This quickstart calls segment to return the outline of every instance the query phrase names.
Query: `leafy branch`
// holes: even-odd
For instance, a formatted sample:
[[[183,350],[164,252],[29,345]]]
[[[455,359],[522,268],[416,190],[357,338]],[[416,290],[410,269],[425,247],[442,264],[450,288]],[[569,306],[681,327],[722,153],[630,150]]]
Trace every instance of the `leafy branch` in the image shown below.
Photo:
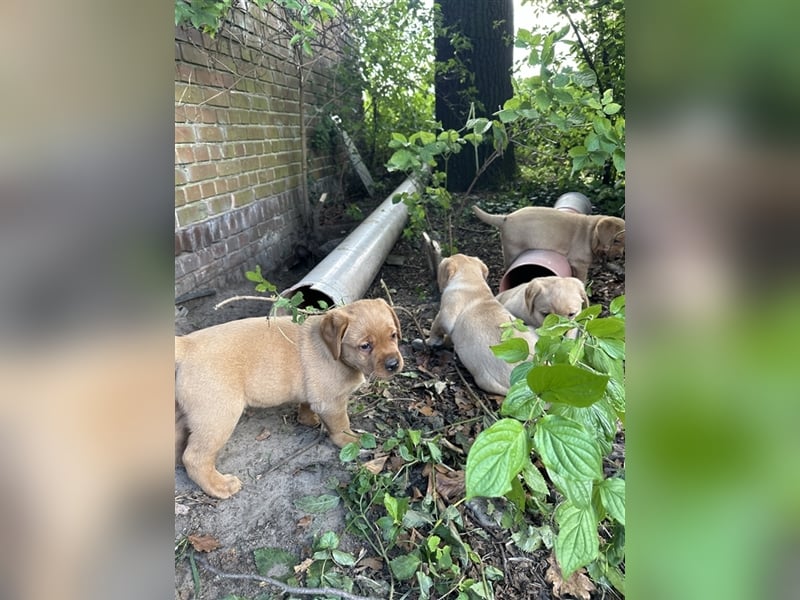
[[[590,576],[624,590],[624,577],[619,567],[624,555],[625,499],[625,479],[618,474],[604,475],[603,460],[612,450],[618,422],[624,423],[625,412],[624,383],[624,295],[610,303],[611,317],[599,318],[600,306],[590,306],[572,320],[550,314],[537,332],[540,336],[532,357],[524,339],[510,338],[491,348],[496,356],[511,363],[520,362],[512,372],[509,390],[500,410],[502,418],[478,435],[468,454],[466,466],[466,497],[506,498],[522,512],[537,508],[550,493],[550,486],[535,462],[539,461],[561,500],[552,517],[558,532],[554,545],[556,558],[565,579],[581,567],[589,567]],[[598,528],[606,523],[613,536],[602,549]]]

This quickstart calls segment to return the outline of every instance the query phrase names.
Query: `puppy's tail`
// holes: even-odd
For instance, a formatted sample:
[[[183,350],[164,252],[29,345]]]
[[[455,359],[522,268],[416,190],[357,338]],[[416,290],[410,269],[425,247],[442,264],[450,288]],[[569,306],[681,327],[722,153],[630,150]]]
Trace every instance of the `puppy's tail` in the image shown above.
[[[476,205],[473,205],[472,209],[474,214],[482,221],[488,224],[492,225],[496,227],[500,227],[505,221],[506,215],[494,215],[486,212],[481,209]]]

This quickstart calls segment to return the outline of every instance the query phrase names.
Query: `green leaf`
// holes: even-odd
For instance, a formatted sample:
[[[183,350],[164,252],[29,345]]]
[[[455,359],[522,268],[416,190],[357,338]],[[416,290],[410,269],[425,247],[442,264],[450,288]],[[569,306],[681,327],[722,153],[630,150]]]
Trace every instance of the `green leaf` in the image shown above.
[[[512,370],[510,377],[510,385],[514,386],[513,385],[520,381],[524,381],[527,376],[527,374],[533,366],[533,363],[528,361],[517,364]]]
[[[609,305],[609,309],[610,313],[615,315],[620,314],[624,315],[625,309],[626,298],[624,294],[613,299]]]
[[[555,544],[556,557],[562,572],[562,577],[566,580],[579,568],[588,564],[599,556],[599,537],[597,531],[597,524],[594,512],[591,508],[577,508],[567,501],[556,510],[556,519],[559,525],[559,530]]]
[[[248,280],[254,282],[259,283],[263,281],[263,277],[258,264],[255,271],[245,271],[245,275]]]
[[[587,332],[596,337],[601,338],[624,339],[625,335],[625,323],[620,317],[607,317],[593,320],[586,325]]]
[[[625,153],[617,149],[612,155],[612,159],[615,169],[620,173],[625,173]]]
[[[421,562],[419,558],[413,554],[409,554],[400,556],[389,561],[389,566],[392,573],[399,580],[404,581],[409,579],[414,576]]]
[[[597,80],[596,74],[592,70],[583,71],[572,73],[572,79],[575,84],[585,88],[590,88],[596,84]],[[597,108],[600,108],[599,101]]]
[[[375,449],[377,446],[377,442],[375,436],[368,432],[364,432],[359,438],[359,444],[362,448],[369,449]]]
[[[564,477],[551,469],[547,469],[550,477],[557,490],[576,507],[588,507],[592,505],[593,482],[586,480],[578,481],[568,477]]]
[[[625,525],[625,488],[625,480],[618,478],[609,478],[597,485],[603,506],[611,517],[623,525]]]
[[[270,547],[265,547],[254,550],[254,557],[257,569],[260,575],[272,577],[284,581],[290,576],[294,574],[293,567],[298,564],[298,559],[291,553],[280,548]]]
[[[360,450],[359,444],[355,442],[351,442],[342,447],[339,453],[339,458],[341,462],[350,462],[357,458],[359,454]]]
[[[613,115],[618,113],[621,109],[621,105],[617,103],[613,103],[606,104],[603,108],[604,113],[608,115]]]
[[[546,481],[541,473],[529,459],[522,471],[523,480],[532,492],[541,496],[545,496],[549,494],[549,489]]]
[[[414,153],[407,149],[404,148],[397,151],[392,155],[387,164],[387,169],[390,171],[405,171],[412,168],[418,164]]]
[[[346,567],[353,566],[356,564],[356,558],[351,554],[337,549],[333,549],[331,553],[332,558],[338,565]]]
[[[536,423],[534,438],[534,446],[546,467],[550,470],[569,478],[577,480],[598,480],[602,478],[602,456],[595,441],[582,425],[566,418],[554,415],[547,415]]]
[[[432,519],[428,514],[412,509],[408,509],[403,516],[402,521],[403,527],[407,529],[418,528],[432,523]]]
[[[515,121],[520,118],[520,113],[515,110],[511,110],[505,109],[496,113],[499,119],[503,123],[507,123]]]
[[[402,522],[409,505],[409,499],[406,497],[395,498],[388,493],[385,493],[383,499],[383,503],[388,513],[396,524]]]
[[[518,478],[514,477],[511,481],[511,489],[504,495],[520,512],[524,512],[525,506],[525,493]]]
[[[337,507],[340,500],[338,496],[327,494],[323,494],[319,496],[306,496],[294,501],[294,506],[301,511],[314,514],[321,514],[329,511]]]
[[[407,435],[413,446],[416,447],[418,446],[421,440],[422,430],[407,429]]]
[[[608,376],[596,374],[576,366],[565,364],[536,366],[527,374],[527,381],[532,390],[538,394],[544,402],[560,402],[570,404],[574,406],[588,406],[602,398],[608,382]]]
[[[625,341],[618,339],[597,339],[596,341],[597,347],[610,357],[613,359],[620,361],[625,359]]]
[[[317,539],[314,545],[314,550],[332,550],[338,548],[340,541],[338,535],[332,531],[326,531],[321,537]]]
[[[508,363],[516,363],[526,360],[530,354],[530,350],[526,340],[518,337],[513,337],[495,345],[491,346],[490,349],[495,356]]]
[[[576,321],[581,322],[596,318],[602,311],[603,306],[599,305],[591,305],[580,312],[575,318]]]
[[[477,496],[494,497],[504,496],[511,488],[511,480],[519,474],[529,459],[528,434],[520,422],[513,419],[501,419],[478,435],[468,454],[466,468],[466,499]]]
[[[568,154],[570,157],[575,158],[582,157],[587,155],[587,148],[582,145],[580,146],[576,146],[569,149]]]
[[[512,534],[511,539],[523,552],[531,553],[539,549],[543,545],[548,548],[552,547],[553,539],[553,533],[549,526],[545,525],[538,527],[528,525],[527,527]]]
[[[541,414],[543,409],[543,403],[531,390],[526,380],[523,379],[511,385],[507,394],[501,406],[500,412],[502,416],[512,417],[521,421],[533,420]]]
[[[408,144],[408,139],[403,134],[395,132],[393,132],[392,134],[391,132],[391,137],[392,141],[399,144],[404,144],[402,145]]]
[[[430,591],[433,585],[433,581],[427,574],[422,571],[416,571],[416,575],[417,579],[420,589],[420,600],[428,600],[430,597]]]

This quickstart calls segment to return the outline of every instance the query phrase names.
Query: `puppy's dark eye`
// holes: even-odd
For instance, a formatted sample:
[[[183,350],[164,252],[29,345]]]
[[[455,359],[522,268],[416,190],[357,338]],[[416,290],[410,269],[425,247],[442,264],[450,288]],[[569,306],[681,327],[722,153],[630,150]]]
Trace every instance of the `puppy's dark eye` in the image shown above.
[[[568,318],[573,319],[577,314],[577,312],[571,312],[568,314]]]
[[[396,340],[398,336],[397,337],[397,332],[392,332],[391,337],[392,340]]]
[[[372,344],[369,342],[365,342],[360,345],[360,349],[364,351],[368,351],[372,349]]]
[[[541,313],[543,317],[547,317],[550,313],[551,315],[550,311],[541,311]]]

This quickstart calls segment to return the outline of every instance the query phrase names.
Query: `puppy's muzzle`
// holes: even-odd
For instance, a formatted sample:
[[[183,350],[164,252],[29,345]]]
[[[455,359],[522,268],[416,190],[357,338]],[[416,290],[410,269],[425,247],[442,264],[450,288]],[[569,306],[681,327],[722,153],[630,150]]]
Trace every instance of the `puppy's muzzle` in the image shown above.
[[[385,360],[384,364],[384,368],[385,368],[387,372],[393,373],[398,370],[400,365],[399,360],[395,357],[390,357]]]

